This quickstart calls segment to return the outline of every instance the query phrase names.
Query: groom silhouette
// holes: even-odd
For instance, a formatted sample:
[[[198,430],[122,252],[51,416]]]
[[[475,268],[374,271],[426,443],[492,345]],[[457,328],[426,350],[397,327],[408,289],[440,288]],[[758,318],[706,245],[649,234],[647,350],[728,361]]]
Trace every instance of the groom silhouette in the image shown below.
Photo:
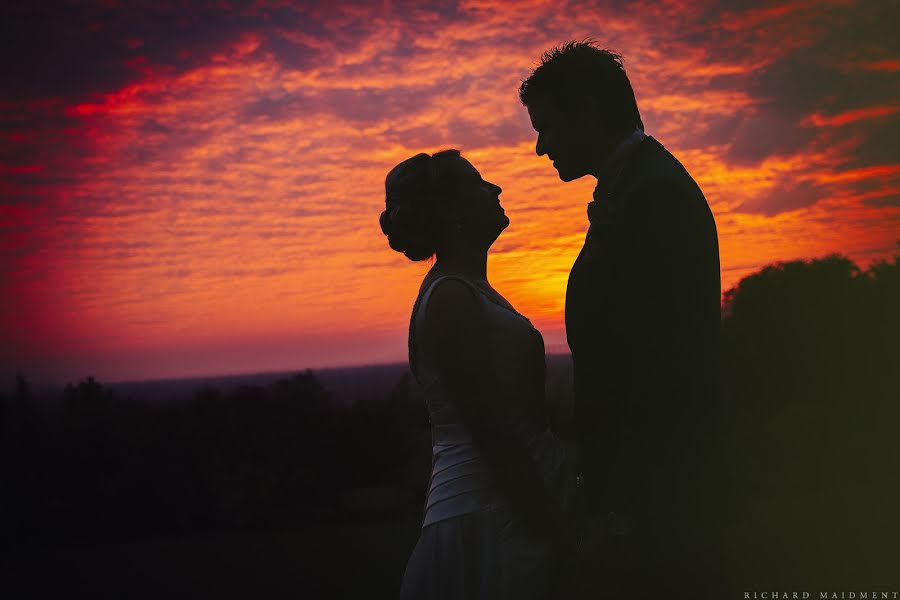
[[[679,161],[654,138],[645,134],[635,98],[620,56],[589,42],[569,42],[544,53],[540,64],[518,90],[537,134],[536,155],[547,155],[565,183],[590,174],[598,179],[587,213],[590,224],[583,247],[572,268],[566,292],[566,332],[574,363],[574,414],[580,472],[578,478],[580,503],[576,567],[572,577],[583,598],[722,598],[722,529],[724,488],[717,380],[717,354],[720,323],[720,275],[716,226],[703,193]]]

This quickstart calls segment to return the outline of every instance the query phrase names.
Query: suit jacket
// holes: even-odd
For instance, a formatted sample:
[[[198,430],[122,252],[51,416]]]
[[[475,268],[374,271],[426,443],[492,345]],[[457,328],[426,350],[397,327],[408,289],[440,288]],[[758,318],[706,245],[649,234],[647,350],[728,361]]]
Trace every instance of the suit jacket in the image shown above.
[[[638,145],[615,180],[600,180],[589,208],[590,229],[570,274],[566,298],[566,330],[574,364],[574,416],[583,482],[581,491],[588,513],[609,517],[609,535],[636,536],[637,544],[674,554],[684,547],[671,541],[686,536],[712,537],[718,533],[724,484],[718,398],[718,355],[720,320],[720,274],[716,226],[703,193],[679,161],[650,135]]]

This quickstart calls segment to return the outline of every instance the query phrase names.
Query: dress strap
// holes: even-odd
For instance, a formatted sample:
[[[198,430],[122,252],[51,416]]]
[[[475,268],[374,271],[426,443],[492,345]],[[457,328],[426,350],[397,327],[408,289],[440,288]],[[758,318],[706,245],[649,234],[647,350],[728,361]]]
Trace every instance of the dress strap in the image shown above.
[[[417,324],[420,328],[424,322],[428,300],[439,283],[447,279],[457,280],[465,284],[479,298],[484,298],[486,294],[471,282],[462,277],[454,275],[441,275],[432,280],[419,295],[414,304],[410,321],[408,344],[408,349],[410,368],[417,383],[423,384],[418,372],[418,347],[416,334]]]

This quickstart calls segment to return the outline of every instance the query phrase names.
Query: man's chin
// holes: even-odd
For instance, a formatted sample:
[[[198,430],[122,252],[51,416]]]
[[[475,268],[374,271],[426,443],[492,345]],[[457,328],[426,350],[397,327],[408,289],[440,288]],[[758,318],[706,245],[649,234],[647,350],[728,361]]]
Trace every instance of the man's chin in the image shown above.
[[[587,173],[581,173],[575,172],[559,169],[557,169],[559,177],[563,182],[569,182],[583,177]]]

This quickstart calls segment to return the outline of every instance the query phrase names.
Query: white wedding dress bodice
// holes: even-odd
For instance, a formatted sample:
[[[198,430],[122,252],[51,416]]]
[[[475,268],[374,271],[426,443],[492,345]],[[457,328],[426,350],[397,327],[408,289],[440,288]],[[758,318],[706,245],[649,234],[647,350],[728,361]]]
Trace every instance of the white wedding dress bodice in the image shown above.
[[[549,427],[548,410],[545,399],[545,359],[543,338],[535,327],[484,280],[473,280],[456,276],[440,276],[425,282],[414,307],[410,325],[410,362],[413,373],[422,387],[431,423],[433,447],[432,468],[423,519],[423,528],[442,520],[508,504],[514,499],[506,498],[494,482],[489,467],[460,418],[452,392],[443,384],[432,357],[427,355],[422,339],[425,316],[430,296],[441,281],[451,278],[464,282],[479,299],[483,310],[491,372],[495,378],[496,397],[489,399],[499,404],[501,414],[507,416],[506,425],[527,443],[531,457],[549,490],[565,510],[574,496],[574,481],[564,445]]]

